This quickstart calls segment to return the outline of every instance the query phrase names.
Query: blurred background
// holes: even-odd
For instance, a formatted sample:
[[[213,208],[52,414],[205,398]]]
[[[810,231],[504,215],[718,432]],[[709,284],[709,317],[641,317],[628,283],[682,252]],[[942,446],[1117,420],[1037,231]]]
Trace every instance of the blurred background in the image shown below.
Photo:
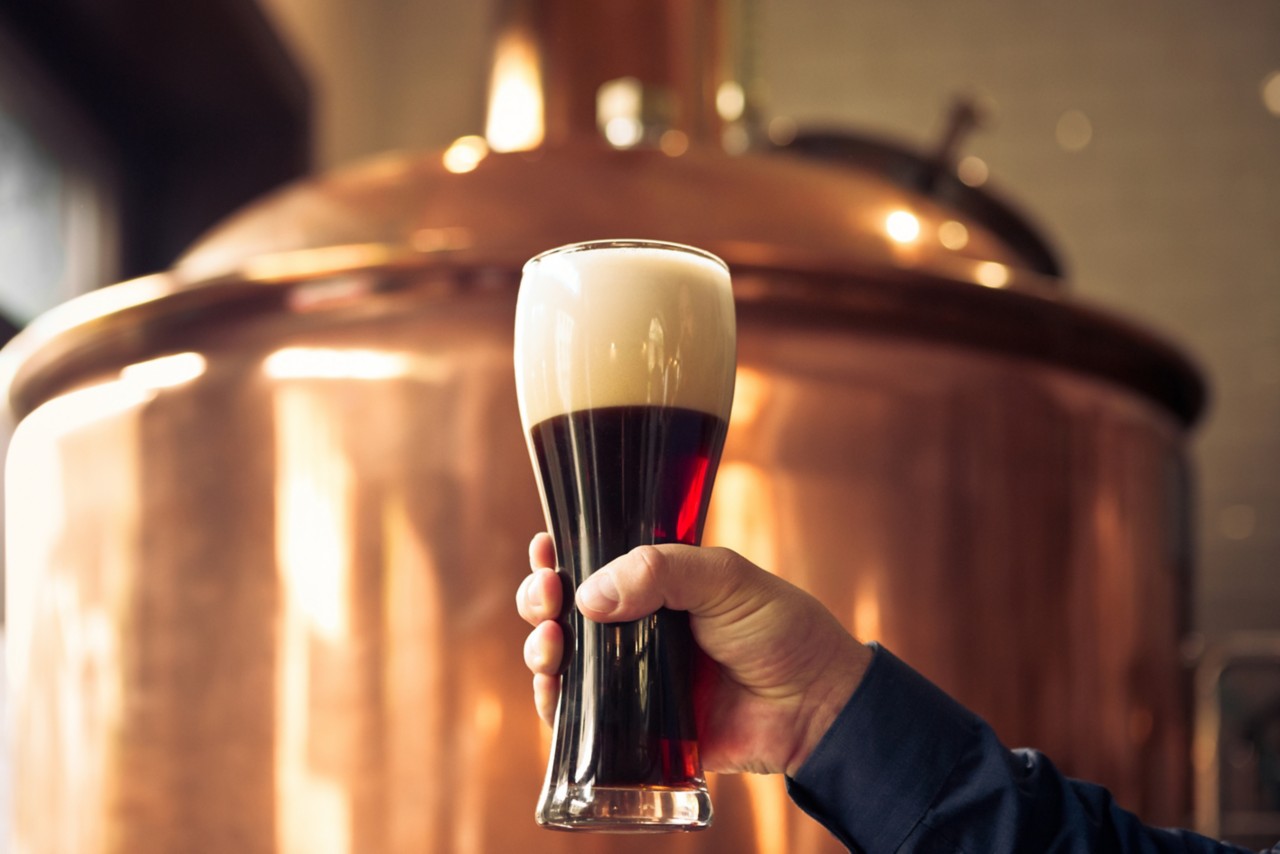
[[[1196,626],[1210,634],[1247,629],[1280,629],[1280,247],[1280,6],[1268,0],[1244,0],[1225,8],[1206,0],[1147,0],[1119,5],[1099,0],[1068,4],[997,2],[887,4],[801,0],[760,3],[754,39],[765,116],[805,126],[848,129],[927,149],[940,138],[954,96],[978,96],[991,112],[990,127],[974,133],[964,148],[971,169],[1030,215],[1046,233],[1064,261],[1071,290],[1081,298],[1136,318],[1171,336],[1203,365],[1212,386],[1211,403],[1195,439],[1197,531]],[[314,149],[317,167],[332,167],[390,149],[440,148],[482,127],[486,67],[480,62],[493,12],[489,3],[374,2],[356,9],[338,0],[266,0],[264,6],[305,68],[315,96]]]
[[[967,178],[1012,200],[1044,232],[1063,261],[1073,294],[1151,325],[1181,344],[1204,368],[1212,387],[1209,407],[1195,435],[1196,527],[1195,626],[1209,635],[1247,629],[1280,629],[1280,477],[1280,156],[1280,6],[1269,0],[1237,0],[1228,10],[1207,0],[1141,0],[1121,5],[1095,0],[1069,4],[999,2],[882,4],[807,0],[759,3],[752,41],[765,127],[839,128],[927,150],[941,137],[953,98],[976,97],[988,119],[963,145]],[[486,2],[263,0],[260,11],[298,67],[302,79],[279,82],[288,73],[262,59],[278,101],[209,56],[192,70],[183,46],[158,46],[134,31],[135,51],[161,55],[147,62],[196,80],[231,118],[210,109],[193,130],[165,115],[92,114],[124,99],[118,90],[77,106],[32,67],[58,23],[53,12],[36,44],[22,44],[23,28],[10,26],[3,54],[8,109],[0,117],[3,144],[0,247],[8,271],[0,284],[4,310],[18,324],[85,288],[165,268],[211,222],[291,173],[337,168],[386,151],[441,148],[483,128],[487,64],[495,8]],[[148,151],[171,147],[176,164],[152,182],[197,209],[176,221],[153,215],[124,258],[112,237],[120,219],[144,204],[167,211],[184,207],[148,188],[146,201],[114,197],[102,136],[127,122],[151,136],[140,158],[151,173],[163,172]],[[217,156],[234,151],[236,181],[213,192],[204,176],[229,172],[200,157],[208,134],[221,137]],[[259,152],[266,145],[287,148],[310,116],[304,151]],[[191,39],[214,39],[217,28],[184,25]],[[66,37],[54,51],[64,64],[76,60]],[[109,179],[96,186],[84,173]]]
[[[786,143],[800,130],[835,130],[930,152],[941,142],[956,98],[967,98],[977,109],[979,124],[958,146],[959,179],[1009,201],[1044,235],[1062,262],[1071,299],[1138,322],[1171,339],[1202,368],[1210,389],[1208,406],[1191,435],[1191,634],[1182,652],[1189,664],[1225,660],[1280,633],[1280,94],[1280,5],[1272,0],[1080,0],[1071,4],[994,0],[875,3],[856,0],[760,0],[749,17],[747,71],[759,140]],[[493,26],[503,4],[486,0],[234,0],[180,4],[133,2],[27,4],[4,0],[0,12],[0,312],[14,330],[75,294],[165,268],[215,222],[285,181],[351,166],[389,151],[441,150],[483,130]],[[1261,676],[1228,669],[1238,694],[1259,708],[1278,701],[1273,670],[1259,664]]]

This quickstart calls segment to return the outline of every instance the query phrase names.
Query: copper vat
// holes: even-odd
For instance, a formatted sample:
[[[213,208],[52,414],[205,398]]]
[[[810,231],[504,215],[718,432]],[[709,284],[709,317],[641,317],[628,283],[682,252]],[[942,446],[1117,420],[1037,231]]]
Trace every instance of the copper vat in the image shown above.
[[[284,190],[225,224],[171,271],[87,295],[39,319],[4,351],[0,366],[17,427],[8,459],[8,633],[14,852],[635,852],[652,850],[653,839],[540,832],[531,818],[549,737],[533,713],[512,597],[541,517],[515,407],[510,348],[517,271],[524,258],[557,243],[616,235],[678,240],[716,251],[734,268],[740,323],[740,387],[707,535],[812,590],[862,638],[878,638],[993,722],[1008,742],[1043,747],[1070,773],[1110,785],[1121,802],[1157,823],[1185,822],[1189,777],[1186,675],[1179,659],[1189,567],[1185,438],[1204,394],[1197,371],[1175,347],[1137,326],[1080,305],[1024,266],[1000,237],[970,222],[962,249],[946,249],[936,237],[953,212],[870,173],[767,154],[728,155],[710,143],[723,128],[706,109],[668,115],[664,129],[684,133],[687,151],[644,144],[622,151],[599,140],[587,99],[622,70],[685,92],[705,89],[644,64],[623,45],[616,50],[544,55],[546,136],[535,149],[480,156],[470,172],[451,171],[442,155],[393,156]],[[710,831],[662,840],[670,852],[837,852],[841,847],[788,803],[780,779],[724,776],[712,780],[718,820]],[[548,34],[610,24],[557,17],[569,4],[512,5],[509,21],[535,45],[557,44]],[[697,40],[721,6],[667,3],[657,34]],[[885,234],[886,216],[906,210],[919,230],[906,242]]]

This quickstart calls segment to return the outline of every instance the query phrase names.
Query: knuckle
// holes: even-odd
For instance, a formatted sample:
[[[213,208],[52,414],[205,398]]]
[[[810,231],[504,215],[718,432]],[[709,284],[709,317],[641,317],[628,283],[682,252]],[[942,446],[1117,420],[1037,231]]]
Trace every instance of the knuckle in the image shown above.
[[[626,592],[630,592],[639,601],[632,600],[636,604],[642,602],[646,603],[663,597],[669,568],[669,560],[660,548],[652,545],[645,545],[635,548],[632,553],[636,559],[630,583],[625,586],[631,590],[620,587],[625,599]]]
[[[748,612],[757,609],[771,599],[760,587],[758,574],[752,571],[756,567],[735,551],[721,547],[709,549],[709,559],[706,564],[709,594],[704,605],[708,614],[722,615],[740,611]]]
[[[649,584],[659,583],[666,573],[667,567],[666,557],[658,547],[651,545],[644,545],[634,549],[633,554],[639,562],[638,573],[643,581]]]
[[[738,553],[730,549],[723,547],[712,547],[705,550],[710,558],[710,562],[719,572],[728,573],[734,570],[736,563],[744,559]]]

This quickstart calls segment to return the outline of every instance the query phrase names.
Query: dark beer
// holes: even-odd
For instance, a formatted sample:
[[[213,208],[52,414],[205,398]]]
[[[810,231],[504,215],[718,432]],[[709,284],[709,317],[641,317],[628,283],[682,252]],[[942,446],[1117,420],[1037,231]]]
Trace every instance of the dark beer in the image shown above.
[[[632,624],[600,624],[585,620],[572,604],[577,586],[601,566],[641,544],[699,543],[732,402],[736,349],[733,303],[727,267],[716,257],[689,247],[638,241],[612,241],[562,247],[532,259],[525,267],[516,312],[515,369],[520,409],[565,592],[566,662],[547,772],[536,815],[544,826],[618,831],[696,829],[711,823],[711,805],[698,755],[691,689],[694,649],[687,614],[665,610]]]
[[[685,789],[702,784],[692,709],[687,701],[692,677],[693,647],[686,613],[663,610],[649,618],[631,623],[602,625],[585,620],[571,604],[573,590],[596,568],[642,544],[699,542],[715,470],[727,426],[723,420],[706,413],[677,408],[626,406],[570,413],[543,421],[532,429],[532,440],[548,505],[560,568],[565,575],[566,675],[561,699],[564,731],[555,741],[553,761],[573,770],[572,782],[579,786],[653,786]]]

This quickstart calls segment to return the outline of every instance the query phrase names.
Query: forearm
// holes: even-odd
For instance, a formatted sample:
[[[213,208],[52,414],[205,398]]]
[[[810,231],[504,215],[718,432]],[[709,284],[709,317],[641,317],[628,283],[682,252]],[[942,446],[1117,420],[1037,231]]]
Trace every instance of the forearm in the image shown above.
[[[1006,750],[986,723],[960,706],[886,651],[878,648],[863,682],[809,760],[788,783],[793,799],[852,849],[872,854],[887,852],[963,852],[989,854],[1060,851],[1099,854],[1151,854],[1243,851],[1187,832],[1150,828],[1116,805],[1104,788],[1064,778],[1047,758],[1034,752]]]

